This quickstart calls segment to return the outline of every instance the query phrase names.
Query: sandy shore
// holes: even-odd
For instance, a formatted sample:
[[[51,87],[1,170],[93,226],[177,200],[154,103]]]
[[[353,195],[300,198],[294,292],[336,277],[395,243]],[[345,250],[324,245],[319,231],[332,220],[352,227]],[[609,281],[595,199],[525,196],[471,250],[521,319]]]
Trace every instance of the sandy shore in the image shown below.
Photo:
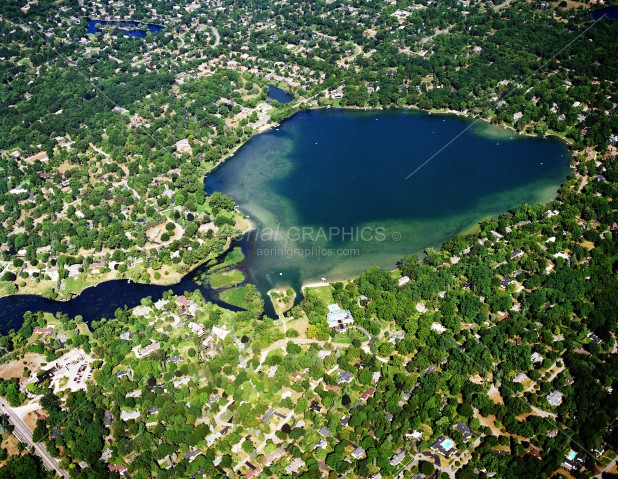
[[[317,287],[330,286],[330,283],[328,282],[315,282],[313,283],[306,283],[302,285],[301,290],[303,290],[306,288],[313,288]]]

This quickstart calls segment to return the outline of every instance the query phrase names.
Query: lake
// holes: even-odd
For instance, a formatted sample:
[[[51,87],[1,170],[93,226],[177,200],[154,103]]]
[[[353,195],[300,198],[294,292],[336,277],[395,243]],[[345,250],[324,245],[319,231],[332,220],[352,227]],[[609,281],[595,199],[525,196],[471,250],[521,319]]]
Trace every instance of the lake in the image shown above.
[[[587,15],[590,15],[595,21],[605,16],[609,20],[614,20],[618,19],[618,5],[613,5],[598,9],[589,11]]]
[[[331,109],[298,113],[278,128],[253,138],[228,161],[206,178],[206,192],[221,191],[232,196],[258,227],[242,244],[246,255],[244,266],[250,279],[263,293],[272,287],[291,286],[298,290],[303,283],[318,282],[322,277],[330,281],[352,277],[373,266],[392,268],[403,255],[422,252],[428,247],[438,247],[449,238],[470,228],[484,218],[498,215],[519,204],[549,201],[570,172],[568,151],[565,144],[557,139],[520,136],[502,128],[460,117],[408,111],[368,111]],[[461,136],[412,176],[407,177],[460,133]]]
[[[319,281],[323,277],[330,281],[352,277],[373,266],[393,268],[398,260],[407,254],[423,252],[427,247],[438,247],[452,236],[468,229],[485,217],[498,215],[519,204],[550,201],[570,171],[567,147],[559,140],[518,136],[507,130],[484,123],[458,117],[407,111],[354,111],[333,109],[299,113],[272,130],[251,139],[230,159],[205,179],[206,192],[221,191],[233,197],[256,224],[257,229],[233,245],[242,247],[246,258],[239,266],[247,278],[264,293],[274,286],[293,286],[298,292],[303,283]],[[0,299],[0,333],[19,328],[25,312],[38,310],[80,315],[87,321],[113,316],[116,308],[137,306],[144,297],[151,296],[155,302],[169,289],[178,294],[199,289],[206,299],[233,310],[239,309],[218,301],[215,291],[194,281],[207,267],[203,266],[183,278],[181,282],[172,286],[142,285],[119,280],[101,283],[68,302],[49,301],[39,296],[16,296]],[[459,138],[413,175],[408,176],[459,134]],[[266,313],[274,317],[272,305],[266,300]]]
[[[150,295],[155,302],[163,297],[163,293],[170,290],[179,295],[199,289],[206,300],[231,310],[236,311],[242,310],[219,300],[216,292],[207,285],[198,285],[194,280],[206,267],[202,266],[185,276],[179,283],[169,286],[163,286],[140,284],[123,280],[114,280],[101,283],[85,290],[78,296],[68,301],[59,301],[49,300],[37,295],[17,295],[9,297],[0,298],[0,334],[6,334],[11,329],[19,329],[23,321],[23,315],[28,311],[42,311],[54,313],[60,312],[65,313],[72,317],[80,315],[89,325],[90,321],[114,317],[116,309],[125,307],[132,308],[141,305],[141,299]]]
[[[270,85],[268,87],[268,98],[277,101],[282,104],[286,104],[291,102],[295,99],[294,95],[284,90],[274,86]]]
[[[92,34],[102,33],[102,30],[97,25],[103,26],[112,25],[119,27],[114,30],[114,34],[122,34],[135,37],[146,38],[147,32],[158,33],[163,30],[164,26],[153,24],[141,23],[134,21],[107,21],[91,19],[87,19],[87,33]]]

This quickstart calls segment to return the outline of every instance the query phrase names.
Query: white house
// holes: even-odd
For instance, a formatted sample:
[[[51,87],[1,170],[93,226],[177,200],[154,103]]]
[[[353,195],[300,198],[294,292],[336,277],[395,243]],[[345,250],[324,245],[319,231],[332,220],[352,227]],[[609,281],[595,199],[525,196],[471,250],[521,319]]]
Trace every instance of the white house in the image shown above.
[[[343,310],[336,304],[332,304],[328,306],[329,310],[327,317],[328,326],[332,329],[335,328],[342,330],[345,330],[346,325],[353,324],[354,320],[349,310]]]

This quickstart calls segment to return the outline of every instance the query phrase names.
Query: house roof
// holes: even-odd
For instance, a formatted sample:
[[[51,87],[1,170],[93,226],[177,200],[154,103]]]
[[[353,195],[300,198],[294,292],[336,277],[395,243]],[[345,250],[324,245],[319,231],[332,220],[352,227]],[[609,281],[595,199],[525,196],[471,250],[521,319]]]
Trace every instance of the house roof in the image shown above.
[[[259,467],[246,471],[245,476],[248,479],[255,477],[257,477],[262,471],[263,470]]]
[[[361,399],[363,400],[367,400],[368,398],[373,397],[376,391],[375,388],[369,388],[361,395]]]
[[[195,451],[191,451],[185,454],[183,457],[184,460],[193,461],[197,456],[201,454],[201,451],[199,450],[193,450]]]
[[[365,451],[363,447],[362,446],[358,446],[351,453],[354,458],[358,459],[362,457],[365,453]]]
[[[547,399],[548,403],[552,405],[557,406],[561,405],[563,396],[563,393],[557,390],[553,390],[547,395]]]
[[[345,371],[341,371],[339,375],[338,382],[341,383],[345,382],[349,382],[353,380],[354,376],[351,372]]]

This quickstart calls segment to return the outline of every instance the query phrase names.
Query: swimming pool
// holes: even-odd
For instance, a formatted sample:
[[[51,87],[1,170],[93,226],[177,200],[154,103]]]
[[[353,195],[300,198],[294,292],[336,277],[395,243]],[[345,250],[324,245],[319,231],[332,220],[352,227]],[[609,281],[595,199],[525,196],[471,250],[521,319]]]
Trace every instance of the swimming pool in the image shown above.
[[[454,441],[453,441],[449,439],[445,439],[442,443],[442,447],[446,450],[450,449],[454,444]]]

